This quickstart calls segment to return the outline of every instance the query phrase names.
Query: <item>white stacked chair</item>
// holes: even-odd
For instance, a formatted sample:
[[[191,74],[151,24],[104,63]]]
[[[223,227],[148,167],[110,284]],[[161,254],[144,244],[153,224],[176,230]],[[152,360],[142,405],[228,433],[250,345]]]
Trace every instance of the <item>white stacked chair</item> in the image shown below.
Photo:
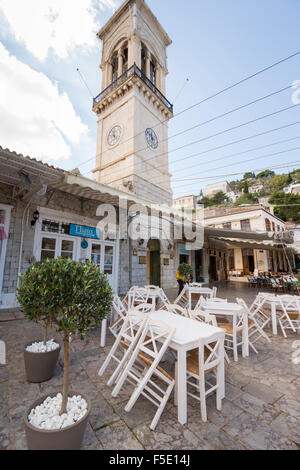
[[[300,301],[299,297],[295,296],[287,295],[283,295],[285,296],[281,296],[280,301],[281,312],[278,320],[283,334],[285,338],[287,337],[286,330],[291,330],[294,332],[298,331],[300,334]]]
[[[112,333],[115,338],[117,337],[120,331],[126,316],[127,312],[126,308],[124,304],[117,294],[115,295],[113,299],[112,308],[112,317],[113,321],[109,327],[110,332]],[[115,316],[117,316],[116,320]]]
[[[114,382],[116,378],[121,371],[123,366],[129,358],[137,343],[144,329],[147,319],[145,315],[138,311],[129,311],[125,319],[118,335],[108,355],[98,373],[99,376],[102,376],[112,360],[117,363],[117,367],[114,372],[113,376],[109,379],[108,385]]]
[[[248,319],[248,336],[249,346],[253,349],[256,354],[258,354],[258,352],[254,345],[258,341],[262,338],[266,339],[270,344],[271,341],[267,334],[263,330],[264,326],[269,322],[264,323],[264,314],[260,312],[259,307],[253,310],[251,308],[249,309],[247,305],[243,299],[238,298],[237,300],[238,304],[242,306],[247,313]],[[259,325],[262,324],[262,326]]]
[[[162,310],[166,310],[170,312],[171,313],[182,316],[188,318],[189,316],[187,311],[188,310],[184,308],[177,304],[173,304],[167,303],[169,304],[165,304],[161,309]]]
[[[159,291],[158,306],[170,304],[170,302],[163,289],[161,288],[160,287]]]
[[[196,320],[200,322],[206,323],[216,327],[218,326],[217,323],[216,317],[213,315],[211,315],[202,310],[198,308],[198,309],[191,310],[193,309],[187,309],[188,315],[190,319]]]
[[[187,359],[187,380],[188,390],[192,388],[193,392],[188,391],[187,394],[200,401],[201,417],[203,422],[207,422],[206,396],[215,391],[216,393],[216,407],[220,412],[222,408],[222,392],[224,385],[224,376],[223,372],[224,364],[224,333],[216,333],[208,339],[199,342],[199,348],[191,353]],[[177,384],[178,366],[176,362],[175,369],[175,379]],[[175,402],[177,402],[177,392],[175,389]]]
[[[159,365],[169,345],[175,329],[161,323],[148,319],[138,342],[112,393],[113,398],[117,396],[126,380],[131,383],[135,383],[135,388],[125,408],[126,412],[130,412],[141,394],[145,397],[158,408],[150,427],[154,431],[175,384],[175,380],[165,371]],[[142,361],[143,367],[140,366]]]
[[[174,304],[180,305],[182,308],[186,308],[187,307],[189,302],[188,297],[186,294],[187,287],[185,285],[182,291],[179,296],[178,296],[174,302]]]
[[[140,304],[143,304],[148,303],[150,290],[145,288],[136,288],[136,287],[129,290],[128,295],[128,309],[131,309]]]

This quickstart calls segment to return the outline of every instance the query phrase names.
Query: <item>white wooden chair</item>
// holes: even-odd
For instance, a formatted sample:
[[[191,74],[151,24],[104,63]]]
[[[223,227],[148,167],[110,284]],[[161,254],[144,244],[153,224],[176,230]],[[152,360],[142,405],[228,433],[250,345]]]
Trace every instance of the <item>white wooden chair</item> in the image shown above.
[[[161,288],[160,287],[159,291],[158,306],[170,304],[170,302],[163,289]]]
[[[281,313],[278,319],[282,332],[285,338],[287,337],[286,330],[291,330],[294,332],[298,331],[300,334],[300,301],[299,297],[295,296],[281,296],[280,301],[280,309]]]
[[[243,312],[235,312],[227,318],[232,320],[232,323],[222,323],[218,322],[218,327],[225,331],[225,349],[232,350],[233,352],[235,362],[238,362],[238,347],[243,345],[243,334],[245,326],[245,317]]]
[[[163,309],[164,309],[170,312],[171,313],[182,316],[187,318],[189,317],[187,311],[188,310],[184,308],[179,305],[175,304],[165,304]]]
[[[218,326],[217,323],[216,317],[213,315],[211,315],[202,310],[198,308],[198,309],[191,310],[193,309],[187,309],[187,312],[190,319],[196,320],[200,322],[206,323],[216,327]]]
[[[185,285],[182,291],[179,296],[178,296],[174,302],[174,304],[176,304],[182,307],[182,308],[186,308],[189,302],[188,297],[186,293],[187,288]]]
[[[130,412],[141,394],[147,398],[150,402],[157,406],[158,409],[150,426],[153,431],[158,422],[168,400],[176,381],[163,369],[159,365],[168,347],[175,330],[175,329],[161,323],[148,319],[141,336],[137,344],[112,393],[113,398],[117,396],[126,380],[135,383],[135,388],[125,408],[126,412]],[[139,367],[142,361],[144,367]]]
[[[155,310],[155,306],[153,304],[147,303],[141,303],[132,308],[133,311],[137,311],[141,312],[145,314],[147,314]]]
[[[149,289],[141,288],[132,288],[128,293],[128,309],[131,309],[140,304],[144,304],[148,303],[149,299]]]
[[[249,346],[253,349],[256,354],[258,354],[258,352],[254,345],[258,341],[262,338],[266,339],[270,344],[271,341],[267,334],[263,331],[263,327],[265,325],[265,318],[264,314],[259,311],[259,306],[252,310],[247,306],[246,302],[242,299],[238,298],[237,300],[238,304],[242,306],[247,313],[248,317],[248,336]],[[260,323],[264,325],[260,327]]]
[[[113,299],[112,308],[112,318],[113,322],[111,323],[109,327],[109,331],[112,333],[115,338],[117,337],[120,331],[124,321],[127,314],[127,311],[125,306],[122,301],[119,297],[118,295],[115,295]],[[116,319],[114,318],[117,317]]]
[[[216,402],[217,408],[220,412],[222,408],[222,391],[224,387],[224,333],[216,333],[208,339],[200,341],[198,349],[193,351],[187,358],[187,383],[188,389],[187,394],[200,401],[201,417],[205,423],[207,420],[206,395],[216,391]],[[178,362],[175,365],[175,379],[177,384],[178,368]],[[175,388],[175,402],[177,402],[177,391]],[[189,391],[191,388],[193,392]]]
[[[99,376],[102,376],[112,360],[117,363],[117,367],[109,380],[108,385],[114,382],[114,381],[122,369],[124,365],[129,358],[137,343],[137,342],[141,335],[147,320],[147,317],[142,313],[138,311],[129,311],[125,319],[118,335],[108,355],[98,373]]]

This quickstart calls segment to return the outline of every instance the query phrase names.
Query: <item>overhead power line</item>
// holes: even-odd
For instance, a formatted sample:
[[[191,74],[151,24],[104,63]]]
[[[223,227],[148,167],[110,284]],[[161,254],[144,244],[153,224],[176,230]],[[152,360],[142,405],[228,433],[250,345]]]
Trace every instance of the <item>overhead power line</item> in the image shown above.
[[[254,78],[282,64],[283,63],[296,57],[300,54],[300,50],[268,66],[263,68],[252,74],[220,90],[192,105],[173,115],[173,119],[213,99],[217,97]],[[124,144],[133,139],[145,133],[143,131],[129,138],[122,143]],[[95,159],[95,157],[93,157],[79,164],[78,167],[80,167]],[[162,125],[169,120],[168,118],[152,127],[155,128]],[[99,155],[101,155],[112,150],[113,149],[107,149]],[[96,158],[99,156],[97,154]]]
[[[261,172],[267,170],[277,169],[288,168],[293,168],[300,165],[300,161],[293,161],[295,162],[290,162],[283,164],[275,166],[271,166],[257,169],[250,169],[239,172],[227,174],[217,175],[208,176],[203,178],[199,178],[198,181],[194,182],[189,182],[189,185],[199,184],[199,181],[206,181],[212,179],[225,178],[233,176],[237,176],[242,175],[246,172],[250,171],[254,173],[259,172]],[[186,184],[179,186],[182,187],[186,187]],[[179,188],[178,186],[177,189]]]

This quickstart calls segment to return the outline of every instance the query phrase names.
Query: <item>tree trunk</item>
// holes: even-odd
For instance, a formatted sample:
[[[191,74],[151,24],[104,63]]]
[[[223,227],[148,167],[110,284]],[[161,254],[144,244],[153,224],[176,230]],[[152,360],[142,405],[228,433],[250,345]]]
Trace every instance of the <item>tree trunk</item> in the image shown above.
[[[45,346],[46,346],[47,340],[47,327],[45,327],[44,330],[44,340],[43,341]]]
[[[59,414],[60,416],[65,413],[66,413],[68,397],[68,393],[69,371],[69,335],[67,332],[64,336],[64,370],[63,391],[62,404],[61,409]]]

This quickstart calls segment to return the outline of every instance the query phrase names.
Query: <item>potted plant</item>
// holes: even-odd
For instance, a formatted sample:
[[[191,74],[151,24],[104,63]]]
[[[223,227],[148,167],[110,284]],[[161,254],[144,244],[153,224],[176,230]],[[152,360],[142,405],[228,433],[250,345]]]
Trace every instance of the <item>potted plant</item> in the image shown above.
[[[44,329],[43,341],[36,340],[25,345],[24,352],[24,361],[27,380],[34,383],[40,383],[49,380],[52,376],[58,360],[61,346],[53,340],[48,341],[47,334],[48,329],[52,327],[52,319],[48,312],[48,305],[51,300],[47,286],[41,285],[40,280],[43,275],[43,263],[37,263],[29,269],[25,275],[21,276],[21,282],[18,291],[18,302],[22,305],[26,305],[26,309],[24,310],[25,316],[29,321],[39,324]]]
[[[88,262],[82,263],[66,259],[59,258],[46,260],[33,267],[39,272],[38,281],[34,295],[40,298],[44,295],[48,300],[44,301],[45,313],[48,317],[50,322],[63,337],[64,351],[64,373],[62,393],[48,395],[41,397],[32,404],[25,413],[24,418],[28,449],[33,450],[75,450],[80,448],[91,408],[89,399],[83,395],[75,394],[71,397],[69,393],[69,352],[70,336],[77,334],[82,340],[87,333],[96,328],[109,313],[112,305],[113,293],[106,276],[100,272],[98,267],[94,263]],[[30,315],[32,303],[23,301],[27,298],[20,296],[18,300],[25,315]],[[27,275],[22,276],[20,289],[26,289]]]
[[[192,266],[186,263],[179,264],[178,271],[180,275],[180,276],[184,276],[184,281],[188,283],[192,281],[193,274],[193,270]]]

